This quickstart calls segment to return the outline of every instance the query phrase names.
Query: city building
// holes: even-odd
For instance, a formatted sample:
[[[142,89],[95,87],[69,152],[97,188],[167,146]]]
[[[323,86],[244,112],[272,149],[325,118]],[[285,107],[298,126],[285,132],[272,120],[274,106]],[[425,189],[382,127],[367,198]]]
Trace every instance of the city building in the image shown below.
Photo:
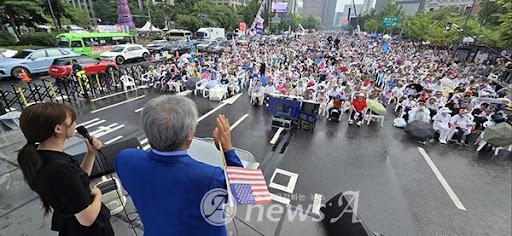
[[[456,9],[462,14],[468,14],[470,11],[472,16],[473,14],[474,16],[478,14],[479,8],[478,1],[475,5],[471,11],[471,9],[473,2],[473,0],[425,0],[426,2],[424,6],[424,10],[427,11],[431,11],[443,8],[452,8]]]
[[[364,0],[362,9],[362,13],[368,12],[372,9],[374,9],[375,4],[375,0]]]
[[[315,17],[322,18],[322,13],[324,2],[324,0],[303,0],[303,10],[301,16],[304,17],[312,16]]]
[[[375,9],[377,13],[378,12],[382,11],[385,7],[386,6],[387,0],[375,0],[374,9]]]
[[[363,6],[363,4],[355,4],[356,10],[355,12],[353,4],[345,4],[344,7],[344,9],[342,17],[348,19],[349,19],[349,10],[350,12],[350,18],[355,17],[357,12],[358,17],[361,12],[362,12]]]
[[[86,11],[89,18],[90,19],[96,19],[92,0],[68,0],[68,1],[73,7],[85,10]],[[92,23],[95,24],[94,20]]]
[[[406,16],[414,16],[420,10],[424,0],[396,0],[396,4],[403,7],[404,11]]]
[[[339,27],[341,25],[343,18],[343,12],[336,12],[335,14],[334,25],[335,27]]]
[[[288,0],[288,12],[289,14],[293,14],[302,15],[303,10],[304,0]]]
[[[336,10],[337,0],[324,0],[324,4],[323,5],[321,21],[324,28],[332,28],[334,25],[335,14]]]

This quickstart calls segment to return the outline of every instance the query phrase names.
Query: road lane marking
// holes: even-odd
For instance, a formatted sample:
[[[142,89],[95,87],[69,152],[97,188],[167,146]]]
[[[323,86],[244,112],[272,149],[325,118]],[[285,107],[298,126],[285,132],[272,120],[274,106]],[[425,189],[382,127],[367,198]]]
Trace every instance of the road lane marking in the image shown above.
[[[228,104],[232,104],[244,93],[240,93],[242,94],[239,94],[223,101],[216,107],[203,115],[204,116],[199,117],[197,121],[198,122],[202,121],[204,119],[215,112]],[[143,150],[147,150],[150,148],[151,148],[149,144],[144,146],[143,145]],[[146,143],[148,142],[147,138],[144,139],[140,141],[141,144]],[[140,108],[134,111],[137,112],[137,110],[141,109],[143,108]]]
[[[105,120],[101,120],[99,121],[85,126],[85,128],[89,129],[90,128],[103,123],[107,121]]]
[[[274,145],[278,139],[281,133],[284,129],[285,128],[280,127],[282,128],[278,128],[277,132],[275,134],[272,139],[271,138],[270,144]]]
[[[222,100],[222,103],[226,103],[231,105],[235,102],[236,102],[238,98],[242,96],[243,93],[242,93],[235,95],[229,98],[224,100],[223,102]]]
[[[282,203],[286,205],[289,205],[291,200],[287,198],[277,195],[276,195],[272,193],[270,193],[270,196],[272,200]]]
[[[320,215],[319,210],[320,212],[321,203],[322,199],[322,195],[317,193],[314,194],[313,202],[312,213],[317,214],[315,215]]]
[[[137,90],[136,88],[131,88],[133,89],[126,90],[116,93],[112,94],[97,98],[91,99],[92,102],[98,101],[104,99],[120,95],[123,94],[127,94],[125,93]]]
[[[183,91],[176,94],[178,96],[185,96],[191,93],[193,91],[189,90],[185,90],[187,91]]]
[[[123,125],[120,125],[114,128],[112,128],[108,130],[102,132],[98,134],[97,133],[97,137],[100,137],[115,131],[120,129],[124,127],[125,127],[124,123]]]
[[[98,129],[92,132],[90,132],[90,135],[93,136],[106,130],[110,130],[111,129],[115,126],[119,124],[118,123],[115,123],[111,124],[107,126],[102,126],[98,127]]]
[[[145,95],[143,95],[130,99],[114,104],[108,106],[92,111],[91,112],[91,113],[95,113],[112,108],[129,102],[145,97]]]
[[[123,138],[123,136],[118,136],[110,140],[105,142],[104,145],[108,145],[117,141]]]
[[[192,91],[190,90],[186,90],[188,91],[184,91],[176,94],[178,96],[185,96],[191,93]],[[143,108],[142,106],[141,108],[134,110],[135,113],[140,112],[144,109]]]
[[[270,180],[270,183],[268,187],[269,187],[290,193],[293,193],[297,180],[299,175],[296,173],[277,168],[276,168]],[[284,175],[289,177],[289,181],[286,185],[282,185],[274,182],[273,181],[277,173],[278,174]]]
[[[425,160],[432,170],[437,178],[440,182],[454,203],[458,209],[465,211],[466,211],[466,208],[465,208],[460,200],[454,192],[446,180],[435,165],[423,148],[419,147],[418,146],[419,151],[424,158]]]
[[[98,118],[94,118],[94,119],[84,122],[76,126],[85,126],[94,122],[98,121],[100,119]]]
[[[228,104],[224,102],[220,104],[216,107],[205,114],[198,119],[197,122],[199,122],[206,118],[207,117],[223,107],[224,106]]]
[[[248,114],[246,114],[239,119],[233,124],[230,127],[231,132],[234,128],[235,128],[248,117]]]

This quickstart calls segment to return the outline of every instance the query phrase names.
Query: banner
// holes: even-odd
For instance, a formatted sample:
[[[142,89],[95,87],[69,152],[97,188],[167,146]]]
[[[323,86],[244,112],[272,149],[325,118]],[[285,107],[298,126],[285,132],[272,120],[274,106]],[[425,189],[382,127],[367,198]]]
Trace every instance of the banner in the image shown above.
[[[287,13],[288,11],[288,3],[286,2],[272,2],[272,12],[279,13]]]
[[[251,34],[253,34],[257,32],[256,29],[260,29],[257,31],[261,32],[263,31],[263,27],[264,19],[261,17],[263,12],[265,9],[266,0],[260,0],[260,7],[252,24],[250,30]]]

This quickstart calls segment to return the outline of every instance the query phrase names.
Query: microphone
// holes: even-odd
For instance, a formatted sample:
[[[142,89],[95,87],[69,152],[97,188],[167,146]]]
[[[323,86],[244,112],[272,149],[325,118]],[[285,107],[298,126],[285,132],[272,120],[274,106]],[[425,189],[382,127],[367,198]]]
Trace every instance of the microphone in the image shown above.
[[[87,139],[90,144],[93,145],[93,140],[88,131],[84,126],[78,126],[77,128],[76,126],[76,131],[83,137]],[[100,150],[102,149],[98,149],[97,151],[102,154],[104,153]]]
[[[84,126],[78,126],[77,128],[76,126],[76,131],[83,137],[87,139],[92,146],[93,144],[93,140],[88,131]]]

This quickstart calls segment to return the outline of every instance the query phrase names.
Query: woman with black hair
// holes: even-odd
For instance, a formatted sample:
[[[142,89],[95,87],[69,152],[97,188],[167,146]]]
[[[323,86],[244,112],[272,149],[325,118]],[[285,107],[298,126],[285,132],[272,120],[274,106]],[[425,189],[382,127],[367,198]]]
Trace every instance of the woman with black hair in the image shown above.
[[[93,137],[93,146],[85,139],[87,150],[81,165],[69,155],[63,152],[65,140],[74,136],[76,125],[76,114],[73,108],[65,104],[53,103],[41,103],[29,106],[22,113],[20,119],[20,127],[27,141],[18,154],[18,162],[24,177],[30,188],[38,194],[42,202],[46,216],[50,211],[50,207],[53,211],[51,230],[59,232],[59,236],[69,235],[78,236],[115,235],[109,220],[110,213],[107,207],[101,202],[102,194],[98,188],[89,189],[89,176],[92,170],[97,150],[101,148],[102,143]]]

